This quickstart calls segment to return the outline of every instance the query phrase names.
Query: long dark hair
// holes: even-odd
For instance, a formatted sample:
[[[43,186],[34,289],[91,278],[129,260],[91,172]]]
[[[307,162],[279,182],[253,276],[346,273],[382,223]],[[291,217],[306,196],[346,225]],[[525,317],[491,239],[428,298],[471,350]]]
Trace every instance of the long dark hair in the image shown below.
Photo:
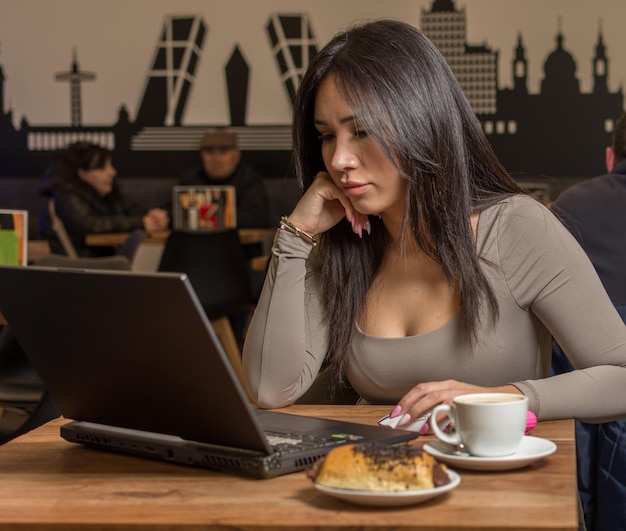
[[[43,195],[50,195],[68,185],[81,188],[92,189],[91,185],[81,180],[78,174],[79,168],[85,171],[103,168],[112,158],[112,151],[105,147],[87,141],[79,141],[57,150],[53,153],[50,165],[44,175],[44,184],[42,190]],[[111,195],[119,194],[116,180],[114,180]]]
[[[495,320],[498,313],[496,298],[479,265],[470,224],[470,215],[483,209],[507,195],[523,192],[498,161],[457,81],[443,57],[429,39],[417,29],[401,21],[385,19],[360,25],[338,34],[314,58],[301,82],[294,107],[293,137],[295,170],[303,190],[309,187],[318,171],[325,170],[321,152],[321,144],[313,121],[315,95],[322,80],[330,75],[360,123],[379,144],[407,183],[404,223],[421,249],[440,264],[449,283],[459,287],[461,299],[461,319],[471,342],[475,343],[481,302],[487,303]],[[342,380],[343,367],[359,309],[379,268],[390,237],[378,217],[370,216],[372,234],[361,240],[352,233],[348,223],[339,223],[320,237],[320,263],[318,273],[321,279],[323,304],[330,327],[327,359],[338,381]]]

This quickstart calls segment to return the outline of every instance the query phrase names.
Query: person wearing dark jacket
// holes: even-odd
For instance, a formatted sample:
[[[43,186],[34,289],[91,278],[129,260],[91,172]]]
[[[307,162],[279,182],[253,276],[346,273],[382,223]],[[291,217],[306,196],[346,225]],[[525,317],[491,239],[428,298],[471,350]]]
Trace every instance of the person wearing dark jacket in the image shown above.
[[[606,160],[607,174],[578,184],[563,192],[553,204],[553,210],[579,242],[591,260],[609,296],[622,318],[626,321],[626,246],[624,232],[626,225],[626,113],[619,118],[614,129],[612,146],[606,148]],[[626,419],[599,424],[576,422],[576,435],[579,489],[588,531],[626,531]],[[558,373],[572,370],[559,345],[555,344],[553,367]]]
[[[231,186],[235,187],[236,205],[236,219],[238,228],[260,228],[269,227],[270,221],[268,196],[262,177],[247,161],[243,160],[241,152],[238,147],[238,138],[236,132],[221,128],[204,133],[199,145],[200,165],[189,170],[183,174],[179,184],[183,186],[203,185],[220,186]],[[249,270],[250,282],[255,299],[260,292],[266,272],[252,270],[250,259],[264,254],[263,243],[254,243],[243,246]],[[244,312],[238,315],[230,315],[229,318],[238,342],[242,345],[249,312]]]
[[[112,164],[112,153],[108,149],[89,142],[77,142],[55,152],[52,166],[45,176],[45,184],[41,193],[52,198],[54,209],[78,255],[82,257],[106,256],[115,254],[115,248],[86,245],[85,238],[87,234],[96,233],[144,231],[153,232],[167,230],[169,223],[169,216],[165,210],[159,209],[142,210],[127,199],[121,192],[116,180],[116,171]],[[46,208],[42,214],[40,220],[40,234],[49,241],[51,252],[59,254],[68,254],[53,226],[50,210]]]
[[[203,185],[234,186],[236,193],[236,206],[237,228],[260,228],[269,226],[269,204],[266,190],[261,175],[248,163],[242,159],[241,153],[237,146],[237,133],[223,129],[217,129],[206,133],[202,138],[200,144],[200,165],[185,172],[180,180],[180,185]]]

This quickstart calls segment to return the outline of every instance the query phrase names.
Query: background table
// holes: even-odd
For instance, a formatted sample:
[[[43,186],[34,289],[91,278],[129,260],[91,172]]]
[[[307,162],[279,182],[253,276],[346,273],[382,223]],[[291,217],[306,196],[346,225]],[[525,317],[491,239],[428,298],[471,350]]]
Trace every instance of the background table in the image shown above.
[[[87,235],[85,241],[88,246],[111,246],[115,247],[121,245],[128,238],[129,233],[97,233]],[[271,237],[276,233],[276,228],[240,228],[238,231],[241,243],[245,245],[265,242],[267,238]],[[153,243],[164,243],[169,235],[169,231],[150,233],[143,241]]]
[[[572,421],[544,422],[535,427],[534,434],[555,441],[559,447],[556,453],[524,469],[507,472],[475,472],[458,469],[462,483],[453,491],[419,505],[397,508],[374,508],[353,506],[326,496],[314,489],[303,472],[266,480],[249,479],[225,474],[85,448],[62,440],[57,432],[64,420],[59,419],[0,447],[0,529],[68,529],[75,530],[132,529],[193,530],[208,529],[267,530],[296,529],[317,530],[364,529],[425,530],[576,530],[578,525],[574,425]],[[294,406],[283,411],[373,423],[390,408],[376,406]],[[422,444],[433,438],[427,435],[415,443]]]

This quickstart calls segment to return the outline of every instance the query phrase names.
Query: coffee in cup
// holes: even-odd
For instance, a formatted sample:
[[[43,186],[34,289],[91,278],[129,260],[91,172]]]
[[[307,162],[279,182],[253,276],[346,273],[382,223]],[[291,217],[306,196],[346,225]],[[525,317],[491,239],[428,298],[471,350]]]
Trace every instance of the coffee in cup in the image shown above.
[[[528,400],[527,396],[511,393],[477,393],[455,396],[452,405],[442,404],[433,408],[431,418],[431,426],[434,433],[439,439],[454,446],[462,445],[465,451],[472,455],[482,457],[499,457],[513,454],[519,446],[525,433],[528,408]],[[455,429],[454,433],[445,433],[436,422],[437,416],[443,414],[453,422]]]

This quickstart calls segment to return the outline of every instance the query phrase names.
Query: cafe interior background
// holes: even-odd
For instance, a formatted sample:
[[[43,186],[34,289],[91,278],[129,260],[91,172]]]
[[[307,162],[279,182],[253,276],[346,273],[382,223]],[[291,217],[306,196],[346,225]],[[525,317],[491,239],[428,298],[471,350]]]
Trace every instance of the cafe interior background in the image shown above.
[[[148,204],[156,202],[155,192],[166,194],[183,171],[196,163],[199,137],[208,129],[226,125],[238,132],[241,151],[274,186],[273,193],[281,196],[281,186],[295,187],[290,165],[290,125],[292,96],[311,56],[337,32],[358,21],[382,17],[399,18],[416,26],[430,36],[450,62],[500,159],[514,176],[548,201],[572,183],[604,173],[604,147],[609,145],[615,120],[624,110],[623,88],[626,77],[626,35],[623,30],[626,3],[609,0],[342,0],[98,0],[4,0],[0,5],[0,208],[24,208],[30,212],[29,238],[37,238],[36,220],[44,202],[37,192],[51,152],[74,140],[89,140],[111,147],[118,174],[130,191]]]

